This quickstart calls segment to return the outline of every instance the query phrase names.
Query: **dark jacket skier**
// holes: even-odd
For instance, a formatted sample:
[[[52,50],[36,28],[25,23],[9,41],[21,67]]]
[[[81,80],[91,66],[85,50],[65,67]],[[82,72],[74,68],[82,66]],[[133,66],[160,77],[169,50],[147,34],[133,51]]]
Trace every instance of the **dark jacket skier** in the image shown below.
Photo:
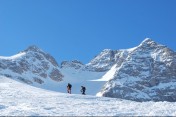
[[[83,95],[85,95],[86,87],[82,86],[81,87],[81,91]]]
[[[67,87],[67,91],[70,95],[71,94],[71,90],[72,86],[69,82],[68,84]]]

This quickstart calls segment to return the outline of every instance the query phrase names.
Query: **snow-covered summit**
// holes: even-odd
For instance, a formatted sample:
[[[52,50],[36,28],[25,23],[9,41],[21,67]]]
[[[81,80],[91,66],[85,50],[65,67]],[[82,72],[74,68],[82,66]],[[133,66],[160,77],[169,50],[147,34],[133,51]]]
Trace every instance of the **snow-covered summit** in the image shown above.
[[[57,63],[54,58],[50,55],[46,53],[40,49],[36,46],[30,46],[30,47],[23,51],[13,56],[9,57],[0,57],[0,74],[3,75],[19,80],[26,83],[35,85],[40,84],[44,84],[50,81],[53,82],[58,82],[62,80],[63,76],[60,72],[59,69],[59,67]],[[46,82],[44,81],[49,80]]]
[[[167,47],[163,45],[156,42],[149,38],[146,38],[145,40],[141,42],[141,43],[138,47],[138,48],[145,49],[151,49],[149,50],[157,48]]]
[[[42,50],[38,47],[36,45],[32,45],[30,46],[26,49],[23,51],[27,52],[29,51],[38,52],[43,52],[43,50]]]
[[[157,42],[154,41],[150,38],[145,38],[141,43],[140,45],[148,44],[155,43]]]
[[[105,49],[87,64],[86,63],[86,68],[91,71],[102,72],[110,70],[112,66],[114,66],[117,62],[119,67],[119,61],[121,66],[122,61],[123,61],[128,57],[131,55],[137,54],[139,54],[135,56],[143,56],[144,54],[139,53],[142,52],[146,53],[145,55],[149,55],[155,56],[156,52],[161,53],[166,53],[164,52],[162,51],[170,51],[171,52],[167,47],[163,45],[156,42],[149,38],[145,38],[138,46],[131,48],[127,49],[113,50],[109,49]],[[164,48],[165,48],[164,50],[162,49]],[[151,54],[152,53],[154,54]]]
[[[104,87],[99,95],[102,94],[102,96],[115,97],[133,100],[138,101],[146,101],[150,100],[161,101],[176,101],[176,94],[174,93],[176,89],[176,55],[174,51],[170,49],[163,45],[157,43],[150,39],[145,39],[143,42],[129,53],[125,53],[127,54],[125,58],[122,62],[117,61],[115,64],[117,64],[115,73],[113,77],[110,81],[108,81]]]

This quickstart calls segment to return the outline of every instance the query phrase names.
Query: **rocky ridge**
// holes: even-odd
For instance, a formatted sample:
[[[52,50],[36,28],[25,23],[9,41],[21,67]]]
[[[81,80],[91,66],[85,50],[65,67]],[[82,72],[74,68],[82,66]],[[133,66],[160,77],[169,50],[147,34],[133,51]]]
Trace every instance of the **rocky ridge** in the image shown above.
[[[63,75],[60,73],[58,64],[52,56],[46,53],[40,49],[36,46],[30,46],[30,47],[23,51],[22,51],[16,55],[9,57],[0,57],[0,74],[3,75],[13,78],[17,79],[26,83],[31,84],[36,83],[43,84],[46,79],[49,79],[58,82],[62,81]]]
[[[117,64],[116,71],[113,78],[105,84],[101,91],[98,95],[109,97],[121,98],[126,99],[137,101],[152,101],[150,100],[157,101],[176,101],[176,67],[176,53],[172,50],[165,46],[157,43],[150,39],[145,39],[140,45],[129,51],[126,57],[123,61],[124,62],[118,62],[114,63]]]

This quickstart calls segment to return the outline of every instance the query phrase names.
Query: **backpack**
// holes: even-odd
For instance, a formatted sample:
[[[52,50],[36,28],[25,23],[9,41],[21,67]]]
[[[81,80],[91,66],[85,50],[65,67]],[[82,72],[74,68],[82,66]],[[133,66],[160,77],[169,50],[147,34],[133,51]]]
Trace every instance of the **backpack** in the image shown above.
[[[69,88],[72,88],[72,86],[73,85],[69,84]]]
[[[83,87],[83,90],[86,90],[86,87]]]

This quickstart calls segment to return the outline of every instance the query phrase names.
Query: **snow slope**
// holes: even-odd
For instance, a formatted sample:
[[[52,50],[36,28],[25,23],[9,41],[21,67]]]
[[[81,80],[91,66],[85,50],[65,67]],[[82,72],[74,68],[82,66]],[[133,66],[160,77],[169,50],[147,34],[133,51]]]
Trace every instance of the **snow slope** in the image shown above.
[[[141,102],[143,103],[131,101],[119,99],[108,98],[104,97],[87,96],[72,94],[67,94],[41,89],[21,83],[3,76],[0,76],[0,116],[128,116],[142,115],[149,116],[176,116],[176,103],[166,102]]]
[[[94,81],[107,81],[111,80],[114,76],[114,75],[117,70],[117,67],[116,69],[117,64],[113,65],[113,66],[102,78],[95,80],[91,80]]]
[[[65,93],[66,91],[66,87],[68,83],[71,83],[72,85],[72,93],[76,94],[80,94],[81,92],[80,93],[81,86],[85,86],[86,88],[86,94],[91,95],[96,95],[101,89],[106,82],[104,81],[95,81],[93,80],[98,79],[103,76],[106,72],[97,72],[85,71],[81,69],[76,69],[72,67],[68,67],[60,69],[61,73],[64,74],[64,80],[58,83],[58,85],[56,91]],[[48,89],[50,88],[49,86]]]

